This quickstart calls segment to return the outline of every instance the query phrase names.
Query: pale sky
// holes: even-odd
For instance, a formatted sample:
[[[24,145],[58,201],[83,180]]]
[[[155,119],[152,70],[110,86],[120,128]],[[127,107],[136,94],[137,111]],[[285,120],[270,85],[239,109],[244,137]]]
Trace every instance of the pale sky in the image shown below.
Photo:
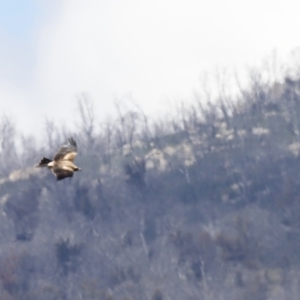
[[[300,43],[300,4],[295,0],[247,0],[114,0],[0,0],[0,113],[6,113],[14,117],[20,130],[37,136],[42,134],[45,116],[52,117],[57,124],[66,123],[71,128],[75,126],[73,119],[76,108],[75,96],[81,93],[88,93],[95,104],[95,110],[101,119],[112,113],[114,100],[131,98],[147,112],[154,114],[169,111],[171,100],[190,99],[194,91],[201,89],[200,77],[203,72],[212,71],[217,67],[242,69],[259,63],[275,49],[285,59]]]

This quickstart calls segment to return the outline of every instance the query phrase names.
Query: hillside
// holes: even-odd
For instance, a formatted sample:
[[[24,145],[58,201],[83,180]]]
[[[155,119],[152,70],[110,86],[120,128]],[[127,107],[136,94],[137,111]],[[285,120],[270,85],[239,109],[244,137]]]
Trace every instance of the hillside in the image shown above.
[[[300,127],[300,80],[286,77],[284,82],[268,84],[257,81],[236,100],[220,98],[217,104],[204,107],[196,103],[185,110],[176,118],[151,124],[141,111],[122,111],[119,107],[119,119],[102,125],[97,131],[97,118],[93,115],[91,102],[84,97],[79,100],[80,123],[74,132],[60,131],[49,120],[46,125],[47,145],[42,149],[38,149],[31,138],[23,138],[21,154],[16,150],[14,125],[4,116],[0,128],[1,156],[0,203],[0,288],[1,300],[62,299],[150,300],[243,299],[299,299],[300,257],[300,179],[299,175]],[[41,156],[49,156],[72,135],[80,146],[76,164],[84,170],[75,174],[73,178],[57,182],[49,171],[33,169]]]

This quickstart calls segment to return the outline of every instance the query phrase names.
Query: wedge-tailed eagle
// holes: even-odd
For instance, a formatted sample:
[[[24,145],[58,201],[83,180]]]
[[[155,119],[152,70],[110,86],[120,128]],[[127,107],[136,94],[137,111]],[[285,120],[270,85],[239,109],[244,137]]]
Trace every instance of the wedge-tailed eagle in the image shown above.
[[[57,180],[61,180],[67,177],[72,177],[75,171],[79,171],[82,170],[73,163],[75,158],[77,154],[77,146],[76,142],[73,138],[69,138],[68,140],[68,144],[65,145],[61,147],[55,155],[53,161],[47,158],[43,157],[39,163],[36,167],[47,167],[52,170],[53,174],[55,175]]]

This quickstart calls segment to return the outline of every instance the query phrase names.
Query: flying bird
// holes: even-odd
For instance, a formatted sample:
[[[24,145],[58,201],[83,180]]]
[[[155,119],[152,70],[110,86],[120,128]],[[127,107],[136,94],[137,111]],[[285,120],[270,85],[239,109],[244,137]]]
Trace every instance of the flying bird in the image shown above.
[[[47,158],[43,157],[39,163],[36,167],[47,167],[52,170],[52,172],[56,177],[57,180],[61,180],[67,177],[72,177],[75,171],[79,171],[82,170],[73,163],[75,158],[77,154],[77,146],[76,142],[73,138],[69,138],[68,140],[68,144],[65,145],[60,148],[55,155],[53,161]]]

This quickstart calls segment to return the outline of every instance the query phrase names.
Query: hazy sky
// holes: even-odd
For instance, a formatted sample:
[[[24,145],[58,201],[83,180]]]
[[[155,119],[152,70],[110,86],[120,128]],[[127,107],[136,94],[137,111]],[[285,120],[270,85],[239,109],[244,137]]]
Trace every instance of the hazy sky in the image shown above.
[[[101,119],[111,113],[114,99],[133,99],[147,112],[167,111],[170,104],[169,99],[189,99],[193,91],[201,88],[199,77],[204,71],[211,71],[217,66],[235,68],[243,68],[247,65],[257,64],[275,49],[283,56],[287,55],[300,44],[299,35],[300,29],[299,6],[296,0],[254,0],[248,1],[230,0],[61,0],[0,0],[0,112],[14,116],[20,129],[38,135],[42,134],[45,116],[52,116],[58,122],[65,122],[71,127],[75,125],[72,119],[76,110],[75,96],[86,91],[95,102],[95,108]]]

